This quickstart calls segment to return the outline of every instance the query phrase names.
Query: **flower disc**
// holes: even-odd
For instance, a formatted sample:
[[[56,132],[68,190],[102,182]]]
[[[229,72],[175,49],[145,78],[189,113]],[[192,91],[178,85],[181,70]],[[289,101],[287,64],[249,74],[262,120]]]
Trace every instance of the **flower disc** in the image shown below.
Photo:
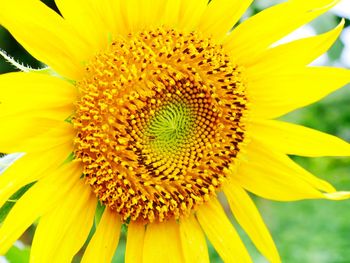
[[[228,58],[221,47],[193,33],[184,34],[171,30],[161,28],[132,35],[125,39],[114,41],[106,52],[96,56],[86,69],[86,75],[78,84],[81,96],[76,106],[76,114],[73,121],[76,130],[75,149],[76,158],[82,161],[84,168],[84,175],[101,202],[120,214],[124,220],[163,221],[169,218],[185,216],[215,193],[226,177],[225,170],[235,162],[245,136],[244,116],[246,111],[247,100],[239,69]]]

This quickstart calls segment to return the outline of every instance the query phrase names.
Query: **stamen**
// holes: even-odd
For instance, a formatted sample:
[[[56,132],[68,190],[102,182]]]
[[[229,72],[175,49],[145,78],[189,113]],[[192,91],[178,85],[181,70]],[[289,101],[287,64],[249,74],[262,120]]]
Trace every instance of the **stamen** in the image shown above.
[[[77,84],[81,94],[73,121],[77,133],[75,141],[75,157],[83,163],[85,178],[101,201],[119,214],[125,220],[136,220],[149,222],[158,221],[189,215],[196,207],[209,199],[221,185],[226,177],[225,169],[234,164],[245,138],[244,133],[245,129],[244,118],[246,110],[247,99],[239,68],[231,63],[221,47],[212,43],[210,39],[201,38],[195,33],[185,34],[161,28],[129,36],[127,40],[116,40],[106,52],[98,55],[87,67],[85,78]]]

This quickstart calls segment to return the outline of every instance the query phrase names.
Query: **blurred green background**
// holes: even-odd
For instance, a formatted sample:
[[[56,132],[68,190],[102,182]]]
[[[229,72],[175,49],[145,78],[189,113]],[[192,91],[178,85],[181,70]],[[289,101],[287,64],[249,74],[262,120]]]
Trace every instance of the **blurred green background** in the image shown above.
[[[323,200],[292,202],[274,202],[254,197],[257,204],[273,236],[281,255],[283,262],[292,263],[350,263],[350,201],[332,202]],[[350,89],[348,85],[320,102],[290,114],[282,119],[310,127],[339,136],[350,142]],[[340,190],[350,190],[350,158],[310,158],[292,157],[300,164],[318,176],[332,183]],[[297,32],[294,37],[304,37],[311,34],[324,32],[336,26],[341,20],[340,15],[350,16],[350,1],[344,0],[342,6],[332,12],[328,13]],[[350,66],[349,54],[350,50],[350,20],[346,18],[346,30],[348,34],[339,39],[331,50],[316,63],[343,67]],[[18,60],[35,68],[41,67],[40,63],[31,57],[11,36],[6,30],[0,27],[0,48]],[[25,233],[21,239],[9,252],[5,258],[0,256],[0,263],[5,262],[21,263],[28,261],[30,241],[34,231],[34,226]],[[247,237],[234,222],[253,257],[254,262],[267,262],[256,250]],[[245,16],[250,16],[273,4],[282,1],[265,1],[261,0],[254,3]],[[118,249],[114,258],[114,262],[123,262],[125,243],[125,230],[121,237]],[[0,58],[0,73],[15,71],[11,65]],[[222,262],[214,250],[210,247],[211,262]],[[47,0],[43,1],[55,9],[53,1]],[[79,263],[79,254],[75,259]]]

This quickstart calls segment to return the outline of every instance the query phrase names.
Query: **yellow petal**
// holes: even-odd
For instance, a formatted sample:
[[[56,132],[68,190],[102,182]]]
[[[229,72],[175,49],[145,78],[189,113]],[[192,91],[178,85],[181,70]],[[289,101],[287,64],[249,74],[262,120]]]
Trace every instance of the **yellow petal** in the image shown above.
[[[141,24],[144,24],[144,28],[159,26],[158,22],[160,22],[163,12],[167,3],[167,1],[161,0],[153,0],[151,5],[149,1],[146,1],[138,0],[140,6],[141,14]]]
[[[42,216],[36,229],[31,250],[30,257],[30,262],[71,262],[73,257],[79,250],[86,240],[92,226],[97,201],[89,186],[85,184],[83,180],[76,180],[75,184],[69,192],[57,202],[56,206],[50,211]]]
[[[47,151],[57,146],[61,146],[66,145],[67,149],[69,148],[73,151],[73,139],[76,132],[71,124],[66,122],[60,122],[55,124],[56,126],[51,128],[51,129],[44,133],[40,134],[40,136],[33,137],[27,138],[23,144],[20,144],[18,148],[25,152],[31,153],[35,153],[41,151]]]
[[[111,262],[113,256],[118,245],[121,227],[121,222],[119,217],[117,213],[106,208],[104,212],[100,222],[95,233],[90,242],[84,254],[83,258],[81,262],[85,263],[88,262],[94,263],[99,262]]]
[[[349,199],[350,197],[350,191],[337,191],[339,192],[329,193],[324,193],[324,198],[330,200],[336,201]]]
[[[281,262],[278,252],[270,234],[265,224],[256,207],[251,199],[247,193],[235,182],[230,180],[227,184],[223,189],[229,203],[231,209],[234,215],[238,222],[246,232],[249,236],[255,245],[259,250],[266,258],[269,262],[274,263]]]
[[[32,153],[50,149],[56,146],[68,143],[72,146],[74,135],[73,125],[66,123],[68,122],[47,119],[24,116],[16,116],[16,118],[7,117],[0,120],[0,152],[6,153],[23,152]]]
[[[0,87],[1,91],[0,96],[0,118],[12,116],[16,119],[16,115],[34,116],[42,118],[48,118],[52,119],[63,120],[72,114],[74,107],[73,102],[76,100],[77,94],[76,88],[68,82],[48,75],[33,73],[9,73],[0,76]]]
[[[57,72],[63,76],[73,79],[78,79],[81,75],[83,69],[82,64],[89,56],[89,48],[77,35],[69,25],[56,13],[40,1],[32,1],[14,0],[12,1],[2,1],[0,12],[0,24],[7,28],[10,32],[29,53],[39,60],[53,68]]]
[[[350,82],[350,71],[346,69],[326,67],[308,67],[298,69],[281,71],[274,73],[268,74],[258,79],[249,78],[247,86],[247,91],[251,104],[251,115],[255,118],[276,118],[289,112],[317,101],[321,99]]]
[[[142,223],[131,221],[129,225],[128,224],[127,241],[126,245],[125,262],[127,263],[142,262],[143,252],[144,241],[145,231],[145,225]]]
[[[266,74],[273,72],[279,71],[284,68],[290,68],[298,66],[304,66],[309,64],[314,60],[326,52],[333,44],[339,36],[344,26],[345,21],[343,19],[340,24],[332,30],[323,34],[298,40],[269,49],[264,52],[248,65],[245,66],[246,74],[252,75],[253,78],[258,78]]]
[[[122,10],[121,15],[123,17],[123,21],[126,28],[129,33],[138,31],[142,29],[143,27],[141,19],[140,20],[141,16],[142,10],[141,10],[139,5],[138,5],[140,1],[138,0],[131,0],[129,1],[120,1],[121,9]]]
[[[207,0],[183,0],[181,3],[180,11],[179,16],[179,21],[178,23],[179,29],[186,31],[191,31],[195,29],[196,29],[200,22],[206,8],[207,8],[208,2]]]
[[[233,26],[234,26],[246,10],[253,1],[254,0],[212,0],[209,4],[201,18],[199,25],[199,30],[209,36],[212,37],[218,41],[222,40]]]
[[[327,156],[350,156],[350,144],[342,140],[337,137],[302,126],[275,120],[265,120],[263,121],[254,121],[251,127],[252,131],[252,136],[260,140],[274,150],[280,152],[288,154],[314,157]]]
[[[274,43],[291,32],[314,19],[331,8],[340,1],[336,0],[310,0],[306,1],[302,0],[293,0],[269,8],[246,20],[236,28],[225,41],[225,47],[228,52],[231,53],[235,60],[242,64],[247,64],[258,55]]]
[[[213,199],[208,202],[200,207],[197,212],[197,217],[199,222],[207,236],[224,262],[229,263],[252,262],[248,253],[245,247],[236,231],[231,223],[227,217],[223,209],[217,199]]]
[[[40,118],[30,118],[19,116],[15,119],[11,117],[2,118],[0,122],[0,146],[1,152],[7,153],[20,152],[24,152],[25,150],[23,145],[30,139],[37,137],[48,132],[63,121],[59,121],[50,119]]]
[[[153,0],[151,5],[148,1],[139,0],[139,4],[141,12],[141,15],[140,19],[144,29],[157,27],[161,26],[164,21],[164,17],[168,15],[173,16],[178,13],[179,7],[178,1],[173,1],[175,2],[171,4],[172,0]],[[171,8],[172,7],[176,7],[175,8],[174,10],[169,10],[169,4]],[[172,14],[169,11],[175,12]],[[167,26],[172,26],[172,24],[171,24]]]
[[[148,224],[147,227],[144,239],[143,254],[143,263],[164,262],[175,263],[179,262],[183,262],[183,257],[181,247],[181,243],[179,231],[179,227],[178,223],[174,220],[169,220],[160,223],[156,222]]]
[[[332,193],[336,190],[328,183],[312,175],[292,161],[286,155],[272,151],[270,147],[253,139],[246,149],[246,156],[242,157],[242,161],[237,172],[233,172],[232,178],[236,180],[241,186],[253,193],[262,197],[269,199],[281,201],[290,201],[306,199],[325,198],[332,199],[332,195],[336,200],[338,195],[346,198],[347,193],[338,194],[324,195],[321,191]]]
[[[79,163],[75,163],[66,164],[38,182],[33,186],[20,198],[7,216],[0,229],[0,255],[4,255],[11,246],[30,225],[39,217],[49,211],[56,204],[70,192],[75,184],[79,179],[82,171]]]
[[[120,17],[120,10],[113,8],[118,6],[111,3],[114,1],[106,0],[101,0],[97,1],[91,0],[83,0],[85,1],[77,0],[73,1],[67,0],[56,0],[55,2],[61,13],[66,20],[71,23],[76,30],[85,39],[86,39],[92,49],[91,51],[93,54],[106,48],[112,35],[116,35],[118,33],[116,25],[120,24],[121,20],[117,18]]]
[[[24,186],[32,182],[36,181],[52,172],[64,162],[72,151],[71,146],[64,143],[63,145],[55,147],[49,150],[44,152],[44,151],[31,154],[27,154],[19,159],[7,169],[5,171],[0,177],[0,207],[19,189]]]
[[[181,219],[179,225],[180,223],[180,234],[183,252],[184,258],[184,262],[190,263],[195,262],[202,262],[200,263],[210,262],[209,259],[208,250],[204,233],[200,227],[195,216],[191,215],[190,217]]]
[[[167,5],[169,1],[159,0],[155,0],[150,3],[149,1],[135,0],[130,0],[128,1],[121,1],[121,7],[123,20],[128,33],[136,32],[142,30],[153,28],[161,25],[163,15]]]
[[[162,23],[165,25],[173,28],[177,28],[179,20],[179,16],[182,0],[166,0],[167,3],[163,11],[163,16],[161,19]]]

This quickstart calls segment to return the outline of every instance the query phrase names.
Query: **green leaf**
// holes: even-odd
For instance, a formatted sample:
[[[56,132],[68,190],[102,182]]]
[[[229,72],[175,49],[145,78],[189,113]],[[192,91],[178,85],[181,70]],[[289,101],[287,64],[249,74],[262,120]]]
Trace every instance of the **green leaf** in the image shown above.
[[[28,184],[21,188],[14,194],[10,197],[10,198],[0,209],[0,224],[4,221],[7,215],[15,204],[22,196],[34,183],[35,182]]]
[[[20,248],[16,246],[13,246],[4,257],[11,263],[25,263],[29,262],[30,253],[30,249],[28,247]]]
[[[95,214],[95,226],[97,227],[100,221],[102,216],[105,209],[105,205],[104,205],[99,202],[98,202]]]
[[[331,61],[335,61],[339,60],[342,54],[344,48],[344,44],[339,40],[337,40],[330,50],[328,52],[329,57]]]

